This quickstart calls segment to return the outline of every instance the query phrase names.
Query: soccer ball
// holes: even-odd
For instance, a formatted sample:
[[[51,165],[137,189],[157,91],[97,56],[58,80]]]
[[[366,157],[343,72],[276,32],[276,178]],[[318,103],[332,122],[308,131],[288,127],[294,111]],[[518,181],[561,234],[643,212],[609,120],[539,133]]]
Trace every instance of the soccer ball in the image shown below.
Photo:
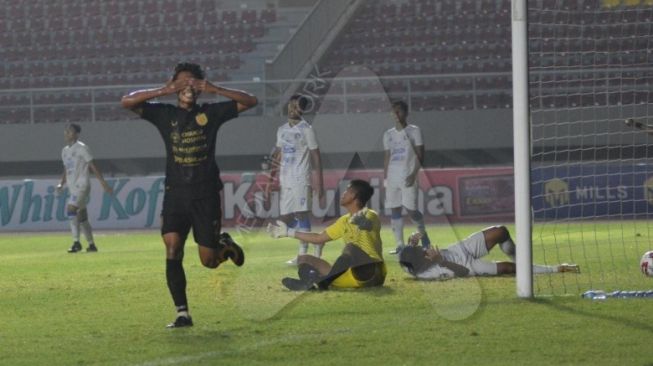
[[[644,254],[640,261],[640,266],[642,273],[646,275],[646,276],[653,277],[653,251],[649,251],[645,253]]]

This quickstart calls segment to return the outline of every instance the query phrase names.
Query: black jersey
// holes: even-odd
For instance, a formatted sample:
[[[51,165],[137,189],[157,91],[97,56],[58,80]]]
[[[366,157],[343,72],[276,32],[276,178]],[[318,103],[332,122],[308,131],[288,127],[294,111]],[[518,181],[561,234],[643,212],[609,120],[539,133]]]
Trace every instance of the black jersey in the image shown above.
[[[238,116],[237,102],[232,101],[217,103],[207,103],[194,106],[190,111],[171,104],[146,102],[139,106],[136,111],[141,117],[155,125],[159,131],[164,141],[166,150],[166,191],[175,191],[195,197],[200,197],[215,193],[222,189],[222,183],[219,176],[219,169],[215,160],[215,149],[218,129],[225,122]]]

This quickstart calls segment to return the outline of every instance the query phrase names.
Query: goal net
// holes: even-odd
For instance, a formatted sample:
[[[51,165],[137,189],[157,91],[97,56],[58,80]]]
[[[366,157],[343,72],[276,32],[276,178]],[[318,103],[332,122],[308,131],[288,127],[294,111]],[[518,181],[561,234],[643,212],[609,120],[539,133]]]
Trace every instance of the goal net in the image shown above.
[[[578,294],[590,289],[614,290],[640,290],[653,288],[653,282],[639,271],[639,260],[644,252],[653,249],[653,154],[653,135],[624,124],[627,118],[648,125],[652,105],[653,59],[651,46],[653,7],[653,0],[528,0],[528,23],[529,95],[531,126],[531,199],[534,223],[532,229],[532,254],[534,263],[553,264],[568,262],[579,263],[581,275],[568,274],[533,277],[533,292],[538,295]]]

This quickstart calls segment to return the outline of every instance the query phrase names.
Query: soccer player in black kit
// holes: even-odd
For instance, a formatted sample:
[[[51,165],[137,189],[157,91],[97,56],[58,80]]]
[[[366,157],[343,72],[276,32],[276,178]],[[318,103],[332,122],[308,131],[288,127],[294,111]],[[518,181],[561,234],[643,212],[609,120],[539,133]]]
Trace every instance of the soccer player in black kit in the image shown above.
[[[186,239],[192,227],[194,239],[198,244],[201,263],[208,268],[215,268],[228,259],[238,266],[242,266],[244,262],[244,252],[226,233],[221,233],[221,212],[219,192],[222,188],[218,167],[214,159],[217,133],[220,126],[240,113],[257,105],[257,98],[248,93],[215,85],[206,80],[203,70],[199,65],[191,63],[180,63],[175,67],[173,77],[166,85],[159,88],[135,91],[123,97],[121,101],[123,107],[133,111],[156,127],[164,140],[167,158],[161,233],[166,249],[166,271],[167,283],[177,311],[177,318],[167,327],[172,328],[193,326],[189,311],[186,293],[186,278],[182,263]],[[231,100],[226,102],[197,104],[197,99],[202,92],[218,95]],[[172,94],[177,94],[177,105],[153,102],[149,100]]]

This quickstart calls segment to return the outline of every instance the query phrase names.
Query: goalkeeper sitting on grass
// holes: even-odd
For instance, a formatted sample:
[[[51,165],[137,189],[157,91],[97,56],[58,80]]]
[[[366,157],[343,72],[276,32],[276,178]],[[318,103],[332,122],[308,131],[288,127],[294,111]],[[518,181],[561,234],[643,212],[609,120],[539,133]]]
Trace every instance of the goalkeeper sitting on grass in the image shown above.
[[[386,275],[386,268],[382,255],[382,244],[380,234],[381,224],[377,213],[365,206],[375,191],[368,182],[361,180],[352,180],[340,198],[340,204],[349,211],[321,233],[301,232],[288,228],[283,221],[277,220],[276,224],[269,223],[268,231],[273,238],[292,237],[310,243],[322,245],[326,242],[342,238],[346,244],[341,254],[332,265],[324,260],[311,255],[300,255],[297,260],[299,279],[285,277],[281,283],[287,288],[293,291],[303,291],[318,288],[326,291],[329,287],[340,288],[357,288],[379,286],[383,285]]]
[[[443,250],[431,246],[424,248],[418,245],[422,235],[418,233],[412,234],[408,241],[409,245],[402,250],[399,257],[400,266],[408,273],[420,280],[441,280],[455,277],[507,275],[516,273],[515,258],[515,245],[510,236],[509,232],[505,226],[493,226],[472,234],[465,239]],[[533,265],[533,273],[540,273],[571,272],[577,273],[581,272],[577,264],[561,264],[556,266]],[[505,254],[509,256],[512,261],[498,262],[491,262],[480,259],[488,254],[497,244]]]

